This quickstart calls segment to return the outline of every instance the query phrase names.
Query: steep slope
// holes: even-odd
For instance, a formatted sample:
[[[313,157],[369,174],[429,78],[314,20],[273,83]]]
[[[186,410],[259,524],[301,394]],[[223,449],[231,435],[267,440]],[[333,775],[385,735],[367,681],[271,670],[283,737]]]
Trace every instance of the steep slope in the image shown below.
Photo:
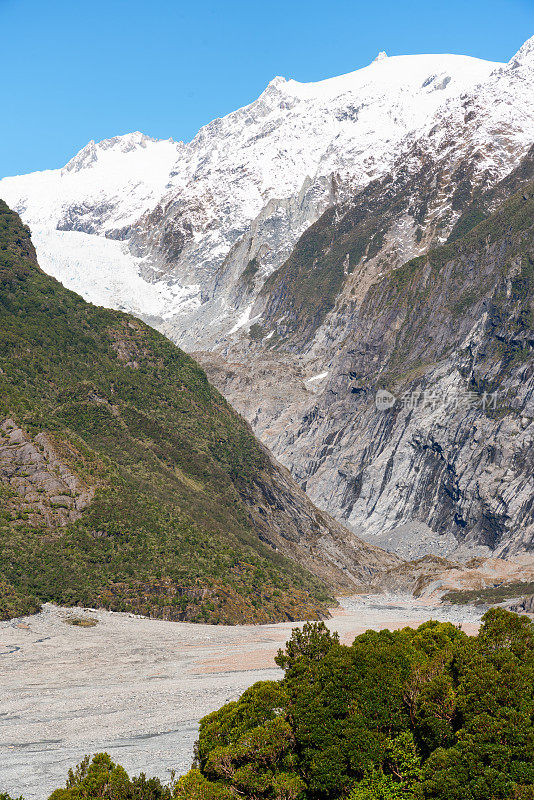
[[[360,394],[359,374],[347,354],[360,334],[361,312],[389,273],[440,244],[458,240],[528,180],[534,134],[534,37],[505,65],[456,56],[381,56],[364,70],[310,85],[276,78],[254,103],[204,127],[191,143],[155,142],[138,133],[88,146],[62,170],[1,180],[0,191],[36,228],[35,241],[45,269],[101,304],[131,310],[193,353],[206,368],[211,379],[318,504],[358,531],[375,536],[386,518],[356,503],[361,483],[350,438],[355,423],[353,403]],[[394,526],[388,515],[385,532],[408,522],[406,543],[395,537],[389,544],[412,556],[427,551],[456,553],[459,540],[445,515],[446,536],[437,539],[410,507],[398,509],[394,495],[404,496],[403,483],[392,493],[389,472],[386,484],[396,513]],[[494,549],[475,536],[464,540],[464,553]],[[373,369],[380,371],[389,354],[379,349]],[[385,339],[392,335],[383,319],[379,326]],[[515,170],[524,158],[524,176]],[[338,417],[330,429],[333,408]]]
[[[265,282],[250,315],[260,322],[266,333],[287,339],[288,349],[306,352],[314,342],[314,336],[341,295],[350,296],[356,304],[377,276],[428,250],[431,246],[461,234],[459,219],[469,209],[473,215],[476,199],[493,187],[516,167],[534,142],[534,120],[531,95],[534,84],[534,40],[530,40],[508,64],[496,70],[473,93],[465,93],[443,105],[415,136],[408,136],[400,152],[384,176],[370,182],[343,202],[335,204],[301,236],[289,259]],[[504,183],[501,196],[511,196]],[[339,326],[336,318],[330,327]]]
[[[160,334],[134,318],[90,305],[39,270],[29,232],[3,202],[0,206],[0,577],[1,614],[26,611],[41,600],[98,605],[175,619],[239,622],[300,618],[325,614],[326,582],[332,587],[353,587],[393,561],[389,556],[346,535],[340,525],[317,511],[285,470],[277,466],[254,438],[246,424],[210,385],[199,366]],[[321,582],[296,563],[296,559],[320,576]]]
[[[458,557],[476,554],[510,557],[532,552],[534,545],[534,464],[533,460],[534,374],[533,276],[534,252],[534,160],[531,153],[500,185],[476,197],[460,219],[449,243],[378,278],[359,300],[339,299],[329,321],[341,331],[322,379],[325,388],[308,403],[287,433],[282,424],[265,427],[264,436],[283,458],[312,499],[369,540],[412,558],[429,552]],[[328,215],[322,222],[325,234],[315,236],[315,260],[330,275],[330,251],[348,244],[358,231],[358,220],[339,238]],[[296,331],[312,319],[296,315],[282,323]],[[291,337],[286,330],[277,348],[298,346],[298,337]],[[379,391],[386,391],[382,407],[377,401]],[[499,204],[509,192],[520,189],[513,197]],[[303,271],[303,281],[309,281],[310,272]],[[236,387],[227,393],[237,399]]]
[[[444,240],[455,241],[495,210],[500,203],[533,179],[534,149],[515,147],[512,142],[534,142],[526,96],[534,84],[534,49],[530,40],[517,55],[475,92],[440,110],[431,129],[400,154],[394,170],[327,210],[300,238],[289,259],[266,280],[250,313],[254,322],[247,335],[222,352],[196,353],[211,379],[252,424],[256,433],[289,468],[316,503],[365,536],[388,534],[378,541],[409,557],[429,552],[458,554],[457,526],[451,524],[451,514],[444,515],[443,526],[453,537],[436,537],[426,526],[427,518],[421,509],[415,525],[409,506],[404,511],[394,498],[409,489],[401,475],[394,493],[389,478],[384,487],[391,495],[397,521],[385,524],[379,513],[371,523],[368,518],[373,501],[365,509],[353,503],[361,488],[350,437],[355,423],[353,402],[361,389],[358,372],[346,356],[348,348],[360,349],[355,339],[360,311],[374,285],[380,292],[384,275]],[[461,552],[467,555],[478,552],[474,539],[467,539]],[[511,537],[514,523],[509,519],[496,536]],[[394,336],[382,319],[376,327],[381,336]],[[376,352],[373,370],[382,370],[382,351]],[[400,528],[408,522],[402,537],[388,535],[389,529]],[[473,474],[483,482],[480,462],[473,467]],[[373,323],[370,319],[364,336],[371,336]],[[519,542],[525,530],[519,527],[514,537]],[[362,438],[373,449],[365,432]],[[334,412],[338,420],[330,427]],[[506,177],[498,181],[501,169]]]

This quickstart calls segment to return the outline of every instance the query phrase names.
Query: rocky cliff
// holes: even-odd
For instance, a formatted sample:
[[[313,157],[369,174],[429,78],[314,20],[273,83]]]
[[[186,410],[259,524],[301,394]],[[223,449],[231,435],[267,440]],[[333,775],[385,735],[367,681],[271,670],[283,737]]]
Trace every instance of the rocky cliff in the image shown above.
[[[508,203],[516,192],[530,191],[534,129],[534,42],[531,38],[506,65],[455,56],[381,57],[363,70],[312,85],[276,77],[254,103],[204,127],[191,143],[159,142],[137,133],[86,146],[63,170],[4,179],[0,191],[31,225],[43,268],[97,303],[134,312],[199,357],[211,378],[314,501],[355,532],[409,557],[427,553],[463,555],[498,553],[508,556],[528,549],[531,534],[529,334],[515,331],[515,282],[529,283],[517,250],[528,237],[528,225]],[[472,231],[502,213],[519,226],[511,237],[502,231],[485,250]],[[378,413],[373,399],[380,388],[391,392],[397,403]],[[522,336],[522,366],[497,349],[519,348],[515,336]],[[462,397],[465,406],[443,410],[436,397]],[[496,409],[487,404],[496,391],[509,398]],[[415,392],[425,398],[421,405],[410,399]]]
[[[533,394],[534,367],[533,292],[534,238],[533,160],[531,152],[511,175],[492,189],[478,194],[456,223],[449,242],[376,278],[360,296],[344,288],[336,293],[335,307],[325,316],[308,354],[302,350],[313,319],[295,301],[311,274],[296,251],[279,281],[290,280],[293,294],[278,290],[279,306],[272,302],[273,323],[279,335],[277,359],[286,348],[287,358],[300,365],[323,352],[325,372],[316,377],[321,389],[313,388],[314,379],[300,380],[301,392],[274,417],[272,404],[266,403],[265,418],[255,420],[272,449],[280,455],[313,500],[369,540],[410,558],[432,553],[458,558],[474,554],[510,556],[532,551],[534,527]],[[335,226],[330,212],[303,239],[313,238],[312,260],[330,276],[333,248],[341,260],[359,231],[360,217],[352,208]],[[208,371],[238,404],[239,389],[228,377],[228,368],[221,369],[207,357]],[[303,267],[295,280],[290,272],[293,263]],[[310,255],[303,240],[298,246]],[[293,383],[299,383],[295,366]]]

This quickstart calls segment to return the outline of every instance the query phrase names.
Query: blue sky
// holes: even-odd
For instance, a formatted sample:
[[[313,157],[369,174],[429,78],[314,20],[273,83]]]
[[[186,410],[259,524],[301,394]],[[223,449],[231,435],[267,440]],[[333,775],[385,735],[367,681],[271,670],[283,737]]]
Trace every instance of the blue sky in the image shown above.
[[[87,142],[137,130],[159,137],[189,140],[202,125],[253,100],[276,74],[302,81],[317,80],[357,69],[369,63],[381,49],[390,54],[446,52],[468,54],[492,60],[508,60],[527,38],[534,34],[534,0],[425,0],[392,0],[365,2],[271,0],[261,4],[231,0],[216,2],[166,0],[95,0],[85,3],[67,0],[0,0],[2,124],[0,130],[0,176],[61,166]]]

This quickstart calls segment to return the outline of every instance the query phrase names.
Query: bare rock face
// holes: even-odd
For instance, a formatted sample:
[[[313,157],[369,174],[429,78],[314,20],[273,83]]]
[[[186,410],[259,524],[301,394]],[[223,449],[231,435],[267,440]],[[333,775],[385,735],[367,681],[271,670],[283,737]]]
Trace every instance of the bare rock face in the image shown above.
[[[94,498],[95,488],[87,485],[65,465],[47,435],[43,433],[39,434],[32,439],[12,420],[7,418],[0,425],[0,486],[7,509],[11,511],[13,518],[24,521],[33,526],[44,526],[54,528],[65,525],[80,518],[82,512]]]
[[[521,614],[525,614],[534,615],[534,595],[530,595],[521,600],[521,601],[510,606],[510,610],[516,613]]]
[[[240,362],[245,366],[240,389],[237,370],[232,378],[206,356],[209,374],[235,404],[316,503],[368,541],[411,559],[433,554],[454,560],[493,555],[510,558],[534,550],[534,533],[534,373],[532,312],[534,245],[533,159],[530,154],[510,177],[476,199],[479,218],[487,218],[462,239],[451,235],[451,243],[376,278],[356,300],[344,289],[310,341],[307,337],[311,320],[282,292],[283,304],[274,309],[272,323],[279,338],[271,357],[279,362],[274,390],[256,369],[267,357],[241,352]],[[256,379],[257,404],[251,409],[250,393],[243,389],[251,375]],[[291,292],[298,297],[308,273],[291,284]],[[456,227],[467,226],[475,211],[470,205]],[[332,225],[331,214],[325,217],[323,241]],[[321,249],[318,245],[311,255],[321,267]],[[499,200],[516,190],[512,199],[498,206]],[[343,238],[334,234],[329,241],[338,242]],[[288,280],[288,270],[279,280]]]
[[[242,495],[251,515],[255,529],[261,531],[260,538],[280,553],[299,563],[330,586],[344,592],[367,591],[385,571],[393,569],[403,562],[399,557],[364,541],[345,528],[329,515],[317,509],[303,491],[297,488],[288,470],[273,462],[269,473],[258,476],[251,489]]]
[[[474,557],[465,562],[449,560],[429,555],[397,566],[381,575],[376,584],[383,590],[390,592],[410,592],[417,597],[446,599],[449,592],[463,592],[466,603],[469,594],[474,601],[478,597],[482,603],[484,590],[499,589],[504,586],[509,585],[523,589],[532,584],[534,577],[534,559],[524,556],[515,560]],[[512,612],[523,613],[531,606],[527,597],[525,601],[510,603]],[[526,604],[521,612],[522,603]]]

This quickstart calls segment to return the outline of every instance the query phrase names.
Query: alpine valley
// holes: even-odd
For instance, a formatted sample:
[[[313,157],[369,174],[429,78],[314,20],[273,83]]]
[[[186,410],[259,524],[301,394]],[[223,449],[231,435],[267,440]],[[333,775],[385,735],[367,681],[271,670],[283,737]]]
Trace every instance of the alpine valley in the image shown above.
[[[37,271],[30,244],[20,235],[41,294],[58,298],[57,313],[74,315],[81,336],[113,362],[113,379],[103,387],[87,374],[63,398],[53,425],[69,425],[83,441],[58,434],[57,454],[67,447],[94,470],[94,488],[104,481],[94,453],[118,456],[78,429],[79,414],[107,415],[131,448],[149,448],[158,482],[170,468],[181,493],[195,493],[203,470],[216,468],[224,509],[237,502],[245,520],[232,535],[263,564],[271,564],[275,545],[278,575],[296,575],[295,560],[331,586],[354,587],[380,570],[402,574],[401,559],[423,559],[429,572],[458,571],[467,560],[473,569],[492,557],[526,563],[534,547],[534,315],[534,37],[505,64],[452,55],[379,56],[367,68],[309,85],[276,77],[255,102],[205,126],[190,143],[155,140],[138,132],[88,145],[62,169],[2,179],[0,195],[30,228],[41,269],[93,303],[133,314],[133,318],[93,309]],[[217,407],[225,442],[223,463],[211,450],[214,431],[202,432],[202,464],[190,469],[160,444],[183,410],[168,394],[151,416],[128,397],[124,374],[146,375],[187,385],[187,408]],[[35,447],[35,459],[51,459],[34,408],[25,412],[26,426],[5,422],[3,436],[20,447]],[[144,326],[146,322],[198,359],[215,385],[288,471],[273,462],[189,358]],[[91,488],[70,479],[78,508]],[[247,448],[248,474],[239,474],[237,445]],[[298,575],[302,591],[319,591],[305,572]],[[142,421],[142,437],[128,433],[133,417]],[[264,515],[266,499],[276,518],[275,531]],[[123,463],[113,475],[130,475],[131,467]],[[194,377],[195,397],[183,373]],[[46,509],[63,522],[66,514]]]

